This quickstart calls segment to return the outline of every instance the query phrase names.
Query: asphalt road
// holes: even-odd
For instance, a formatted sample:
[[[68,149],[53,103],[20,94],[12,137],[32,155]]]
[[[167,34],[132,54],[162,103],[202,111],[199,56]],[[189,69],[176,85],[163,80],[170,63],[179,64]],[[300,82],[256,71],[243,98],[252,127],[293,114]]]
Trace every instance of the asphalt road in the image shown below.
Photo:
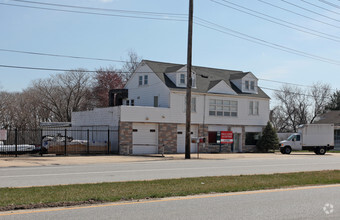
[[[306,219],[310,220],[329,219],[340,219],[340,185],[329,185],[325,186],[307,187],[276,190],[257,191],[222,194],[212,194],[187,197],[168,198],[159,200],[149,200],[136,202],[116,203],[107,204],[92,206],[83,206],[77,207],[19,211],[0,213],[0,219],[21,219],[80,219],[84,220],[89,219],[172,219],[246,219]]]
[[[0,187],[19,187],[66,184],[108,182],[119,181],[142,180],[205,176],[233,175],[248,174],[264,174],[290,172],[340,169],[340,162],[339,157],[328,155],[321,156],[310,154],[308,155],[289,155],[280,157],[266,158],[247,158],[214,160],[181,160],[159,161],[120,163],[83,165],[51,166],[37,167],[20,167],[0,168]]]

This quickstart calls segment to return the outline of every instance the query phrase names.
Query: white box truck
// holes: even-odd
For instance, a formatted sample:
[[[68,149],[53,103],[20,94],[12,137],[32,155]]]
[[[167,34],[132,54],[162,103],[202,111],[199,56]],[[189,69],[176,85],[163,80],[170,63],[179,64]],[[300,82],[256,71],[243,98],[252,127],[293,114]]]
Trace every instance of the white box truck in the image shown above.
[[[297,151],[304,150],[313,151],[319,155],[324,155],[328,151],[334,148],[334,124],[306,124],[304,125],[300,125],[298,129],[298,133],[295,133],[289,136],[288,139],[280,142],[280,150],[282,154],[290,154],[293,149]]]

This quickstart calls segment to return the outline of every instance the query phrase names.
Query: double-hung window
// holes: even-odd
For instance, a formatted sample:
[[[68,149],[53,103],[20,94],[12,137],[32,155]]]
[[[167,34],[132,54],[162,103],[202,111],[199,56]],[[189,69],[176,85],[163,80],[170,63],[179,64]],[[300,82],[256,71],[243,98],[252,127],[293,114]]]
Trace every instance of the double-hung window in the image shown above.
[[[238,103],[237,101],[225,100],[210,99],[209,104],[209,115],[212,116],[216,116],[237,117],[238,113],[237,114],[238,108]]]
[[[259,115],[259,101],[250,101],[249,104],[249,115]]]
[[[196,97],[192,97],[191,100],[191,112],[194,112],[195,114],[196,110]],[[186,100],[186,96],[185,98],[185,102],[184,111],[186,111],[186,103],[187,105]]]
[[[245,81],[245,89],[248,90],[249,90],[249,81],[247,81],[249,80]]]
[[[148,85],[148,75],[144,75],[144,85]]]
[[[143,76],[139,76],[139,78],[138,85],[141,86],[143,85]]]
[[[180,84],[185,84],[185,74],[180,74]]]
[[[255,91],[255,83],[256,82],[252,81],[250,83],[250,90]]]

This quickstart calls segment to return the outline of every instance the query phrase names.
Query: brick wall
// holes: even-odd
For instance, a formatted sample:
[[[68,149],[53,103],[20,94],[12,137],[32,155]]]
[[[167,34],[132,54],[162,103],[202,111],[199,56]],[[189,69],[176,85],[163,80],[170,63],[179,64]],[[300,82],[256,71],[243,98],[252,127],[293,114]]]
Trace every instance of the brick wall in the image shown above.
[[[125,155],[132,154],[132,122],[120,122],[119,137],[119,154]]]
[[[158,152],[162,154],[163,148],[164,145],[164,153],[177,153],[177,124],[164,123],[160,123],[159,125],[158,138]]]

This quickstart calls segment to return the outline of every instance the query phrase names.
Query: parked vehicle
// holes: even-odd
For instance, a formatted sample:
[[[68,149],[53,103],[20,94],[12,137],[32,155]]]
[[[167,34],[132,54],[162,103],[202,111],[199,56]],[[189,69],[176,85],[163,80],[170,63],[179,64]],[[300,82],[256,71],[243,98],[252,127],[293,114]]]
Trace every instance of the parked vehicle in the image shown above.
[[[38,146],[26,144],[22,144],[15,146],[17,145],[2,145],[1,143],[0,148],[0,153],[5,153],[9,154],[12,153],[17,153],[21,154],[26,153],[38,153],[40,151],[40,147]]]
[[[299,126],[298,133],[295,133],[288,137],[288,139],[280,142],[280,150],[282,154],[290,154],[292,150],[299,151],[304,150],[313,151],[319,155],[324,155],[328,151],[334,148],[334,124],[306,124]]]

